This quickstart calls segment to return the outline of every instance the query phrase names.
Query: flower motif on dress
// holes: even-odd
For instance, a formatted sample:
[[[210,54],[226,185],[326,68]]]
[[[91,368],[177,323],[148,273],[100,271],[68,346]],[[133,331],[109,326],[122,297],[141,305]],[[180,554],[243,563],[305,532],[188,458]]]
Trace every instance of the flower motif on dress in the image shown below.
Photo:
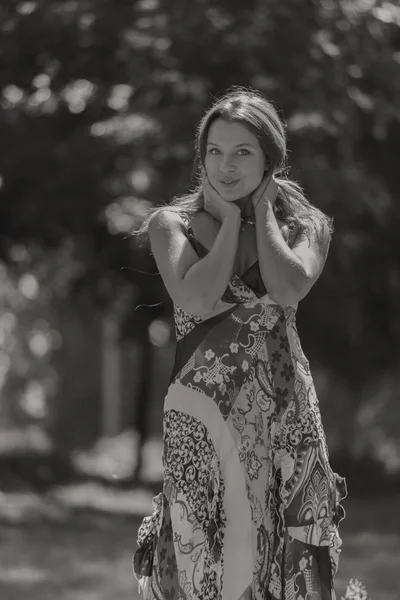
[[[167,563],[166,574],[170,576],[171,580],[172,579],[174,574],[177,570],[177,566],[176,557],[174,553],[173,555],[167,558]]]
[[[227,390],[226,384],[225,383],[221,383],[218,388],[221,393],[221,394],[225,394]]]
[[[281,376],[285,378],[286,382],[288,382],[292,379],[294,378],[294,369],[292,365],[290,364],[284,363],[282,368],[281,375]]]
[[[187,574],[186,571],[179,571],[179,583],[182,590],[183,590],[186,597],[191,597],[192,593],[192,586],[190,582],[187,578]]]
[[[251,442],[249,437],[250,436],[246,435],[242,437],[242,442],[238,447],[239,454],[239,458],[242,462],[243,461],[245,460],[249,451]]]
[[[308,562],[308,560],[304,557],[300,560],[299,564],[299,568],[300,566],[301,571],[304,571],[307,566]]]
[[[188,333],[199,323],[202,321],[202,317],[197,317],[188,313],[179,307],[178,305],[174,304],[174,316],[175,328],[177,340],[181,339]]]
[[[251,505],[251,509],[252,521],[256,523],[260,523],[263,517],[263,512],[261,504],[256,495],[249,492],[249,498]]]
[[[287,408],[288,404],[288,397],[287,399],[288,393],[288,389],[286,388],[280,389],[282,388],[278,387],[276,389],[276,402],[278,407],[281,408]]]
[[[246,359],[244,360],[243,361],[242,366],[242,370],[245,372],[247,372],[249,368],[249,363]]]
[[[275,325],[271,330],[270,333],[271,338],[274,340],[276,340],[278,335],[278,331]]]
[[[272,354],[271,356],[272,362],[278,362],[280,361],[282,356],[280,352],[277,350],[276,349]]]
[[[300,430],[298,429],[296,429],[290,432],[288,437],[291,444],[295,446],[296,446],[300,443],[302,439],[302,435]]]
[[[255,321],[251,321],[250,323],[250,327],[251,331],[255,332],[259,331],[260,327],[260,326],[259,322]]]
[[[264,425],[263,420],[262,413],[258,412],[255,417],[254,425],[256,433],[256,440],[261,444],[259,445],[265,446],[264,433]]]
[[[172,541],[172,535],[173,533],[172,524],[170,521],[165,524],[165,541]]]
[[[289,341],[286,335],[282,336],[280,336],[280,348],[286,352],[289,352],[289,347],[290,349],[289,342]]]
[[[211,349],[207,349],[209,350],[206,350],[204,355],[207,360],[210,360],[215,357],[215,353]]]
[[[236,412],[234,408],[231,413],[232,423],[237,430],[241,433],[242,433],[247,423],[246,418],[241,414],[237,412]]]
[[[253,450],[251,454],[247,459],[247,465],[249,476],[251,480],[256,479],[258,479],[258,472],[259,470],[262,466],[261,462],[259,461],[254,451]]]
[[[195,382],[199,382],[203,379],[203,375],[202,374],[200,371],[197,371],[194,376],[193,379]]]
[[[232,342],[229,347],[231,353],[237,353],[239,348],[239,345],[236,343]]]

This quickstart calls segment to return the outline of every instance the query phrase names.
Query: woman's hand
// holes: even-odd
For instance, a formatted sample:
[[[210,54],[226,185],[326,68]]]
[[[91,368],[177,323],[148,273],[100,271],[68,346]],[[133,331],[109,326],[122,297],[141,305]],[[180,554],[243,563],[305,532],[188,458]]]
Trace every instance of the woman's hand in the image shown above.
[[[273,176],[272,172],[266,172],[261,182],[252,195],[252,202],[255,210],[259,202],[269,202],[273,208],[277,197],[278,189],[278,185],[276,181]]]
[[[235,202],[230,202],[223,199],[216,189],[212,186],[207,177],[206,177],[203,185],[204,205],[204,209],[213,217],[222,223],[227,218],[231,216],[235,216],[240,219],[240,209]]]

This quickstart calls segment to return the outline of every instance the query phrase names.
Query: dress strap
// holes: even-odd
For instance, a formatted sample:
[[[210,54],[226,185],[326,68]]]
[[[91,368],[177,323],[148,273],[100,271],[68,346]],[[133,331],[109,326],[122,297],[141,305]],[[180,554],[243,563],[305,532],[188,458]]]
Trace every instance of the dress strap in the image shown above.
[[[180,213],[180,216],[184,223],[188,234],[191,237],[193,237],[193,232],[190,220],[186,214]]]
[[[186,230],[188,239],[196,252],[200,258],[204,257],[209,251],[199,242],[195,238],[190,220],[186,214],[180,214],[181,218],[184,223]]]

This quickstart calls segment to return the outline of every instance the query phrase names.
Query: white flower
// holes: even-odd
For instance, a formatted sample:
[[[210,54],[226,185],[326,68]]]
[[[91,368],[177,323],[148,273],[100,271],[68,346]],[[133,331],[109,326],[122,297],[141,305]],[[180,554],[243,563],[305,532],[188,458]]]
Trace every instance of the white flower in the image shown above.
[[[202,373],[201,375],[200,371],[197,371],[193,378],[195,382],[200,382],[202,379]]]
[[[260,328],[260,324],[258,322],[252,321],[250,323],[250,329],[255,332],[259,330]]]
[[[362,583],[362,582],[357,579],[351,578],[348,585],[347,585],[345,597],[340,600],[368,600],[368,594],[366,588]]]
[[[232,353],[237,353],[239,348],[239,345],[236,343],[231,343],[229,348]]]
[[[223,381],[223,377],[222,373],[217,373],[215,377],[215,382],[218,383],[222,383]]]
[[[249,364],[247,360],[243,360],[242,366],[242,370],[246,372],[249,368]]]
[[[205,353],[205,357],[207,360],[211,360],[215,355],[215,353],[210,349],[208,349]]]
[[[308,560],[304,557],[300,560],[299,565],[302,572],[305,568],[306,568]]]
[[[219,391],[223,394],[227,393],[226,392],[226,385],[225,383],[221,383],[219,386]]]

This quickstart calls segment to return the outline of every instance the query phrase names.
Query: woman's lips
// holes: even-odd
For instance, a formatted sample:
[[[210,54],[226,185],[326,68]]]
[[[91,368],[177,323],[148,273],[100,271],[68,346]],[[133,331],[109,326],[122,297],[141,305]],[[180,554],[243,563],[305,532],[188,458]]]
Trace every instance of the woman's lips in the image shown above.
[[[228,187],[232,187],[237,184],[240,180],[219,180],[222,185]]]

